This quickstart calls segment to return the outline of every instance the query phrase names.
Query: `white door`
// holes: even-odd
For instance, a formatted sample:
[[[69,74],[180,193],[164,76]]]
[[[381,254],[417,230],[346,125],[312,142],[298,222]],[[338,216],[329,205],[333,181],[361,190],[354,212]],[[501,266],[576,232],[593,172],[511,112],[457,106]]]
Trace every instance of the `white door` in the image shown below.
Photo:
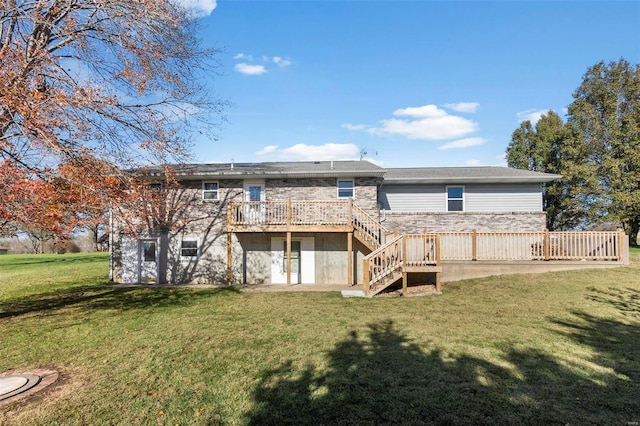
[[[139,283],[157,283],[158,267],[157,269],[158,261],[158,254],[157,239],[147,239],[145,240],[139,240]]]
[[[315,281],[315,250],[314,252],[315,241],[314,237],[296,237],[292,239],[291,262],[291,284],[313,284]],[[271,284],[287,284],[287,279],[286,238],[280,237],[271,237]]]
[[[264,220],[265,207],[260,203],[265,201],[265,185],[263,181],[255,182],[248,181],[244,183],[244,201],[249,203],[244,210],[244,221],[248,223],[262,223]]]

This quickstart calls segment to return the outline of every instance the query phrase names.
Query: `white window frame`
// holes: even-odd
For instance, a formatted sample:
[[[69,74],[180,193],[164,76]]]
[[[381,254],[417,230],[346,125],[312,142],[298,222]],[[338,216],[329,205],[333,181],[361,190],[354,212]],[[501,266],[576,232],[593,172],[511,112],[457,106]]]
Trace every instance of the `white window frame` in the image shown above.
[[[219,201],[220,197],[220,186],[219,181],[203,181],[202,184],[202,197],[203,201],[212,202],[214,202]],[[216,190],[209,190],[205,189],[206,185],[207,184],[216,184],[217,188]],[[215,198],[206,198],[205,195],[207,193],[214,193],[216,194]]]
[[[199,240],[196,238],[192,238],[186,237],[188,238],[182,238],[180,242],[180,258],[183,260],[187,260],[198,259],[200,256],[200,247]],[[182,245],[186,242],[195,242],[196,246],[196,255],[194,256],[188,256],[183,254],[183,250],[185,249]],[[188,250],[192,250],[194,248],[187,248]]]
[[[447,212],[462,212],[466,211],[465,201],[465,197],[466,189],[464,185],[447,185],[445,188],[445,206]],[[450,198],[448,192],[450,188],[462,188],[462,198]],[[449,210],[449,201],[462,201],[462,210]]]
[[[347,199],[352,198],[350,199],[355,199],[355,180],[353,179],[337,179],[336,184],[336,188],[337,192],[336,192],[338,200],[339,199]],[[351,187],[351,192],[352,192],[351,196],[341,196],[340,193],[340,182],[350,182],[352,186]]]

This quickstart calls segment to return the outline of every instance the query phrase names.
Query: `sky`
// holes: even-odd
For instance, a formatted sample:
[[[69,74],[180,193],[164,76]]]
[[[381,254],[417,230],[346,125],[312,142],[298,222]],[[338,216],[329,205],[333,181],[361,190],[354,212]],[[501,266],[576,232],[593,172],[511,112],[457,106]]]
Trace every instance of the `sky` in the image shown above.
[[[217,130],[218,140],[202,139],[195,142],[195,162],[243,162],[345,160],[367,159],[384,167],[480,166],[505,165],[504,155],[513,132],[524,119],[534,121],[550,109],[563,116],[587,68],[599,62],[618,61],[621,57],[633,64],[640,63],[640,2],[470,1],[243,1],[183,0],[200,12],[200,35],[205,46],[221,49],[219,75],[211,75],[210,84],[218,96],[231,102],[224,112],[226,122]]]

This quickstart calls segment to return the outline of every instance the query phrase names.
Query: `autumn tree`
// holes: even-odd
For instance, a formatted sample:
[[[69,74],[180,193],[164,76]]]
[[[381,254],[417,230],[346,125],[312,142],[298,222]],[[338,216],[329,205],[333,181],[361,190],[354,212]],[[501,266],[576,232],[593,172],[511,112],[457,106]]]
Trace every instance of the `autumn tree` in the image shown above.
[[[637,238],[640,227],[640,65],[631,65],[624,58],[608,64],[601,62],[589,68],[583,77],[581,85],[573,94],[574,100],[569,107],[568,123],[588,154],[585,160],[585,166],[592,172],[594,183],[590,196],[594,201],[591,206],[592,216],[599,220],[620,223],[629,235],[632,245],[637,245]]]
[[[559,174],[563,177],[546,184],[543,200],[543,206],[547,214],[547,230],[568,230],[586,222],[586,211],[584,207],[586,198],[584,189],[586,184],[583,161],[584,153],[576,144],[576,140],[569,127],[565,124],[557,113],[550,110],[547,114],[543,114],[535,126],[528,120],[523,122],[514,132],[506,153],[507,163],[509,167],[546,173]]]
[[[103,194],[112,188],[103,186],[105,176],[122,176],[121,170],[147,162],[180,161],[189,155],[189,139],[192,131],[209,133],[215,126],[223,103],[215,98],[204,84],[204,74],[213,71],[215,52],[199,47],[196,30],[197,18],[178,2],[162,0],[5,0],[0,8],[0,176],[8,177],[2,189],[16,195],[15,201],[28,197],[29,187],[36,181],[42,182],[42,190],[53,189],[57,191],[83,189],[87,201],[101,197],[90,197],[88,193]],[[21,219],[18,210],[1,199],[0,219],[10,223]],[[60,164],[75,168],[75,173],[60,174]],[[72,185],[59,185],[64,180]]]

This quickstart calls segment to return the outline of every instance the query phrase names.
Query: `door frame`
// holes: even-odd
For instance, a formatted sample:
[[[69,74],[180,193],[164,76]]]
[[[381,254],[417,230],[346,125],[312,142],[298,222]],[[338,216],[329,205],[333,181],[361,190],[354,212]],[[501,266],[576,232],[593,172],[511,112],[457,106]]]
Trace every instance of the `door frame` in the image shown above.
[[[315,237],[309,237],[296,235],[292,237],[292,241],[300,241],[300,284],[315,284]],[[287,277],[283,267],[286,256],[284,248],[284,244],[286,244],[286,236],[278,236],[276,237],[271,237],[271,284],[287,284]]]
[[[143,258],[143,251],[144,243],[151,242],[155,244],[155,277],[153,283],[156,284],[158,283],[159,271],[159,242],[158,238],[139,238],[137,247],[138,255],[138,282],[143,284],[143,262],[146,262]]]

